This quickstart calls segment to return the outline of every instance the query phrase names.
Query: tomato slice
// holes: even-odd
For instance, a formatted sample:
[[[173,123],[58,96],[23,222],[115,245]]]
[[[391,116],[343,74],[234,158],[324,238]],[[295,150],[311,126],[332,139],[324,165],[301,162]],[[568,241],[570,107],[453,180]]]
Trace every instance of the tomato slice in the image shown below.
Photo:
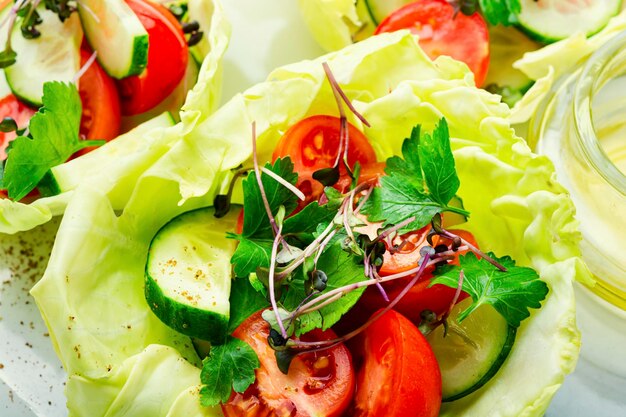
[[[260,367],[256,372],[256,381],[243,394],[233,393],[230,399],[222,408],[226,417],[278,416],[305,417],[321,416],[328,417],[339,417],[350,403],[354,390],[354,373],[350,351],[342,344],[317,352],[298,355],[293,360],[290,366],[288,375],[283,374],[276,365],[274,353],[268,344],[269,325],[261,318],[261,311],[246,319],[234,332],[234,336],[250,344],[259,357]],[[315,330],[303,336],[302,340],[328,340],[336,337],[332,331]]]
[[[334,116],[322,115],[315,115],[302,120],[294,125],[281,137],[273,154],[273,159],[289,156],[294,164],[294,169],[299,175],[298,186],[308,198],[306,203],[316,200],[323,191],[323,186],[317,181],[313,179],[312,174],[319,169],[333,167],[339,150],[340,136],[340,119]],[[351,167],[358,161],[362,166],[376,163],[376,155],[368,140],[360,130],[348,123],[349,146],[347,159]],[[340,172],[345,176],[345,169],[340,164]]]
[[[466,63],[475,76],[476,85],[481,86],[486,78],[489,62],[489,38],[487,26],[479,12],[469,16],[459,13],[455,14],[454,8],[445,0],[419,0],[408,4],[394,12],[381,22],[374,34],[390,32],[408,28],[412,32],[419,35],[419,44],[429,57],[433,59],[441,55],[446,55]]]
[[[434,354],[428,343],[417,327],[399,313],[392,310],[387,312],[372,324],[350,344],[354,356],[357,369],[357,388],[349,415],[353,417],[406,417],[410,416],[429,417],[436,417],[440,410],[442,390],[440,370]]]
[[[425,271],[423,276],[399,301],[394,308],[417,326],[421,321],[421,312],[425,310],[433,311],[438,317],[447,312],[456,294],[456,289],[441,284],[431,285],[432,269]],[[385,276],[408,271],[416,267],[420,256],[419,250],[428,243],[426,239],[430,226],[402,236],[410,242],[403,250],[394,254],[385,253],[383,263],[379,272]],[[334,328],[342,334],[350,332],[365,323],[374,312],[387,305],[379,289],[374,286],[367,288],[355,306],[340,321]],[[404,289],[410,277],[382,284],[390,300],[395,299]],[[451,232],[463,238],[477,247],[476,241],[471,233],[463,230],[451,230]],[[451,244],[449,240],[434,236],[433,244]],[[458,256],[468,251],[459,251],[457,256],[449,262],[455,265],[459,264]],[[461,292],[457,302],[461,301],[469,296],[466,292]]]
[[[142,113],[156,106],[168,96],[176,87],[185,75],[188,59],[188,47],[181,26],[167,9],[159,4],[144,0],[125,0],[129,6],[138,17],[148,33],[149,45],[147,65],[142,74],[125,78],[118,81],[122,103],[122,114],[131,115]]]
[[[14,119],[20,129],[25,128],[28,124],[30,118],[34,115],[36,111],[19,101],[13,94],[10,94],[0,100],[0,120],[9,117]],[[10,141],[12,141],[16,136],[15,132],[0,132],[0,161],[7,159],[6,149]]]
[[[117,137],[120,132],[121,120],[120,101],[115,82],[106,73],[95,60],[81,77],[78,83],[82,106],[82,113],[80,131],[81,139],[102,139],[109,141]],[[86,49],[81,49],[81,65],[85,65],[92,53]],[[97,147],[89,147],[77,152],[74,157],[82,155]]]

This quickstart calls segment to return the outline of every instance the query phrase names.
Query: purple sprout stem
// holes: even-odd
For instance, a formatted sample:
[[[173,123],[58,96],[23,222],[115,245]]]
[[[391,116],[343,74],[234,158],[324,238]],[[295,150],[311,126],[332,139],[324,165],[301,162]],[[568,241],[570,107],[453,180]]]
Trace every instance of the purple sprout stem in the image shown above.
[[[333,93],[337,92],[341,98],[346,104],[351,112],[367,127],[371,127],[370,123],[366,120],[364,116],[359,113],[354,107],[349,99],[343,91],[340,86],[329,67],[328,63],[324,62],[323,67],[330,84],[333,88]]]
[[[415,216],[413,216],[384,231],[380,234],[378,236],[375,240],[376,241],[384,240],[387,236],[389,236],[393,233],[398,231],[398,230],[416,220]]]
[[[370,185],[366,193],[361,200],[353,213],[358,214],[364,205],[371,195],[374,188],[374,185]]]
[[[296,341],[293,347],[326,349],[350,339],[357,335],[367,328],[368,326],[394,307],[415,284],[421,277],[423,272],[431,263],[430,258],[430,254],[426,254],[421,265],[417,268],[417,273],[405,287],[401,293],[383,309],[370,318],[368,321],[358,328],[341,337],[327,341],[311,342]],[[305,311],[315,311],[309,308]]]
[[[336,294],[340,294],[344,295],[354,290],[365,287],[395,280],[416,274],[421,274],[420,270],[421,270],[429,266],[435,265],[439,260],[438,259],[432,260],[426,257],[423,259],[429,259],[423,262],[421,266],[416,267],[410,270],[395,274],[386,276],[379,279],[371,279],[364,281],[362,281],[337,288],[325,293],[303,305],[301,309],[309,311],[317,303],[335,295]]]
[[[270,263],[269,274],[269,286],[270,300],[272,308],[274,312],[281,331],[281,335],[285,338],[289,337],[288,336],[278,310],[275,293],[274,283],[275,277],[276,257],[279,244],[281,240],[282,224],[278,229],[278,230],[274,239],[272,247],[272,251]]]
[[[253,159],[255,175],[260,191],[261,195],[267,215],[270,221],[274,235],[278,234],[278,227],[276,223],[275,219],[272,213],[262,181],[258,162],[256,144],[256,122],[252,121],[252,145]]]
[[[448,238],[452,239],[459,238],[463,244],[465,244],[472,252],[488,261],[490,263],[503,272],[507,271],[506,267],[505,267],[495,260],[486,254],[466,240],[461,237],[454,234],[444,229],[442,229],[441,235]]]

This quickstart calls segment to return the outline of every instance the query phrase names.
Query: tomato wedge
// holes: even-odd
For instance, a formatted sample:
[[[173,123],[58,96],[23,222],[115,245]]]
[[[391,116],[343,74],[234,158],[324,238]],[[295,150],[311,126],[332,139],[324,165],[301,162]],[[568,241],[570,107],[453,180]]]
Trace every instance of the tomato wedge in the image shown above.
[[[36,111],[19,101],[13,94],[10,94],[0,100],[0,120],[9,117],[15,120],[19,129],[27,127],[30,119],[35,113]],[[0,132],[0,161],[7,159],[6,149],[10,141],[12,141],[16,136],[15,132]]]
[[[350,413],[350,417],[406,417],[411,416],[434,417],[438,415],[441,403],[442,387],[440,370],[434,354],[428,343],[417,327],[399,313],[392,310],[387,312],[372,324],[350,344],[354,356],[357,369],[357,387]]]
[[[422,48],[431,59],[442,55],[446,55],[466,63],[475,76],[476,86],[482,85],[486,77],[489,63],[489,37],[486,23],[479,12],[469,16],[459,13],[455,14],[454,8],[445,0],[419,0],[408,4],[394,12],[381,22],[374,34],[390,32],[408,28],[412,32],[419,35],[419,43]]]
[[[301,417],[323,416],[328,417],[339,417],[350,403],[354,390],[354,373],[350,351],[342,344],[317,352],[298,355],[293,360],[290,366],[288,375],[283,374],[277,367],[274,352],[268,345],[269,326],[259,312],[246,319],[232,335],[250,344],[257,354],[260,362],[260,367],[256,372],[256,382],[242,394],[234,393],[226,404],[221,406],[226,417],[280,416]],[[336,335],[330,330],[325,331],[315,330],[303,336],[302,340],[330,340]]]
[[[432,270],[426,270],[421,279],[412,287],[408,291],[398,303],[394,306],[394,310],[399,312],[416,325],[420,324],[422,311],[429,310],[440,316],[448,310],[456,294],[456,289],[440,284],[431,286]],[[379,272],[385,276],[408,271],[416,266],[420,256],[419,249],[428,243],[426,239],[430,225],[417,231],[403,236],[411,243],[403,250],[392,255],[385,253],[383,264]],[[385,307],[387,303],[377,287],[368,287],[355,306],[340,321],[335,327],[338,332],[345,334],[357,328],[366,322],[368,317],[381,308]],[[404,289],[410,277],[405,278],[383,284],[386,293],[390,300],[395,299]],[[471,233],[463,230],[452,230],[450,231],[477,246],[475,239]],[[451,244],[449,240],[435,237],[433,244]],[[449,263],[459,265],[458,257],[467,251],[459,251],[457,256]],[[461,292],[457,302],[461,301],[469,296],[466,292]]]
[[[142,74],[125,78],[118,81],[122,103],[122,114],[131,115],[142,113],[156,106],[172,92],[184,77],[188,61],[188,47],[181,26],[167,9],[159,4],[144,0],[125,0],[129,6],[138,17],[148,33],[149,45],[147,65]]]
[[[279,141],[273,154],[273,159],[289,156],[294,164],[294,169],[299,175],[298,186],[308,198],[305,204],[317,200],[323,190],[322,184],[312,178],[312,174],[319,169],[333,167],[339,150],[340,138],[340,119],[334,116],[322,115],[315,115],[302,120],[289,128]],[[376,155],[368,140],[360,130],[348,123],[349,142],[347,160],[351,167],[358,161],[362,165],[368,165],[376,162]],[[340,172],[345,176],[345,169],[340,164]]]
[[[109,141],[117,137],[120,132],[121,120],[120,101],[115,82],[106,73],[95,60],[80,78],[78,83],[82,106],[82,113],[80,131],[81,139],[102,139]],[[81,49],[81,66],[85,64],[91,56],[91,52],[85,49]],[[77,152],[74,157],[82,155],[97,147],[89,147]]]

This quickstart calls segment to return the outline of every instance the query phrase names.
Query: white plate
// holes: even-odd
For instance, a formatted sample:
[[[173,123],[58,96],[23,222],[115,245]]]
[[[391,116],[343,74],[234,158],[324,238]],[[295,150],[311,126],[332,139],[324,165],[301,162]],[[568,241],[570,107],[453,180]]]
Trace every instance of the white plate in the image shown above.
[[[45,226],[16,236],[0,236],[0,417],[59,417],[67,415],[63,393],[65,375],[54,352],[44,324],[28,291],[43,271],[58,224],[57,220]],[[222,0],[233,27],[232,40],[224,62],[224,101],[248,87],[262,80],[276,66],[317,56],[322,53],[305,29],[294,0]],[[613,376],[582,359],[575,373],[567,379],[563,388],[556,396],[546,417],[607,417],[626,416],[626,380]]]

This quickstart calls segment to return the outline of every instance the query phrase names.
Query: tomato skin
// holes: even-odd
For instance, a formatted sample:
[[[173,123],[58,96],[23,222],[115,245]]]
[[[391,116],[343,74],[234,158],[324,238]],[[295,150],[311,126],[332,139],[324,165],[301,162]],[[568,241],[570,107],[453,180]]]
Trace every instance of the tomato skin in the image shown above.
[[[447,312],[456,294],[456,289],[441,284],[431,285],[433,267],[425,271],[423,276],[398,302],[393,309],[399,312],[416,325],[420,324],[422,311],[429,310],[440,316]],[[378,287],[370,286],[365,291],[357,303],[333,328],[343,335],[363,325],[373,313],[388,304],[384,299]],[[386,253],[380,270],[381,276],[386,276],[407,271],[415,267],[420,256],[419,249],[428,243],[426,239],[430,225],[418,231],[404,235],[415,242],[413,248],[405,253],[398,253],[394,255]],[[383,287],[389,299],[393,300],[403,291],[411,276],[384,283]],[[451,230],[450,232],[459,236],[477,246],[475,239],[471,233],[463,230]],[[434,236],[433,244],[451,244],[449,240]],[[468,251],[459,251],[457,256],[448,263],[455,265],[459,264],[459,256]],[[461,301],[469,296],[466,292],[462,292],[456,302]],[[405,258],[398,262],[394,257]]]
[[[20,129],[27,127],[30,119],[37,111],[22,103],[12,94],[10,94],[0,100],[0,120],[6,117],[10,117],[14,119]],[[6,149],[10,141],[12,141],[16,136],[15,132],[0,132],[0,161],[7,159]]]
[[[399,313],[391,309],[374,322],[350,344],[357,365],[357,387],[350,415],[354,417],[437,417],[440,409],[442,392],[440,370],[434,354],[428,343],[417,327]]]
[[[227,403],[221,406],[226,417],[279,416],[302,417],[340,417],[350,403],[353,395],[355,378],[351,355],[347,348],[342,344],[318,352],[302,354],[295,357],[290,366],[288,375],[284,375],[277,367],[274,352],[268,345],[269,326],[261,316],[261,312],[257,312],[244,321],[232,335],[246,342],[257,352],[261,366],[256,371],[256,382],[247,389],[243,394],[233,393]],[[318,329],[302,336],[302,340],[328,340],[336,337],[332,330],[322,331]]]
[[[138,17],[148,33],[149,45],[147,65],[142,74],[128,77],[118,81],[118,85],[122,101],[122,114],[131,115],[142,113],[156,106],[172,92],[184,77],[188,61],[188,46],[180,25],[167,9],[159,4],[144,0],[125,0],[129,6]]]
[[[323,185],[312,178],[313,173],[319,169],[333,167],[339,150],[340,130],[340,119],[334,116],[322,115],[315,115],[300,121],[287,130],[278,143],[273,154],[273,161],[279,157],[289,156],[294,164],[294,170],[298,173],[299,177],[297,185],[307,197],[304,205],[316,200],[323,193]],[[376,155],[368,140],[360,130],[348,123],[349,144],[347,161],[352,168],[357,161],[363,166],[376,163]],[[348,176],[344,168],[340,163],[340,172],[342,177]]]
[[[461,13],[455,14],[454,8],[445,0],[419,0],[408,4],[394,12],[381,22],[374,34],[391,32],[403,29],[409,29],[414,33],[420,35],[419,44],[432,60],[441,55],[447,55],[466,63],[475,76],[476,85],[481,86],[485,80],[489,63],[489,37],[486,23],[479,13],[468,16]]]
[[[82,106],[80,133],[81,139],[102,139],[109,141],[117,137],[120,133],[121,119],[120,101],[115,83],[95,60],[81,77],[78,83]],[[85,65],[92,53],[86,49],[81,49],[81,65]],[[74,157],[81,156],[97,147],[90,147],[77,152]]]

